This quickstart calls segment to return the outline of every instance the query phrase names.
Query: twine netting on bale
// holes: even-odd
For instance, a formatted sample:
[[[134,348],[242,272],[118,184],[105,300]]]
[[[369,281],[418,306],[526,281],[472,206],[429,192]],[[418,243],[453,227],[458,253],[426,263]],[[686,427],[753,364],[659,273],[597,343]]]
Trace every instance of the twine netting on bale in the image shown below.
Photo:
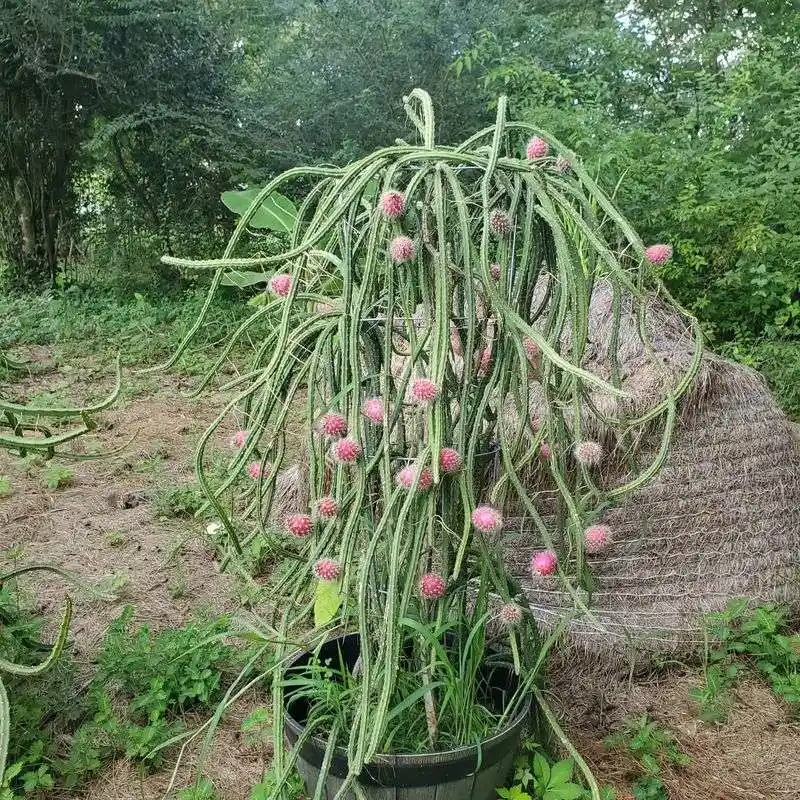
[[[588,558],[594,585],[587,600],[592,615],[572,618],[567,639],[574,645],[614,661],[665,651],[689,652],[703,642],[702,613],[721,610],[731,598],[746,597],[755,602],[778,602],[800,609],[800,441],[757,372],[707,353],[702,361],[695,382],[680,404],[676,432],[662,470],[650,483],[623,498],[620,504],[603,512],[602,523],[610,527],[612,543]],[[643,346],[629,302],[621,315],[617,345],[621,383],[629,396],[621,402],[596,391],[591,402],[607,412],[641,415],[669,387],[680,379],[693,355],[692,335],[681,318],[651,297],[647,317],[652,350]],[[543,542],[525,515],[507,520],[506,559],[512,572],[521,577],[536,617],[549,628],[573,609],[572,598],[546,578],[531,579],[527,569],[531,555],[541,549]],[[649,460],[660,445],[660,437],[642,428],[637,438],[620,438],[615,427],[605,425],[597,415],[584,412],[582,423],[603,445],[605,453],[597,481],[609,489],[630,479],[631,459]],[[610,285],[599,282],[593,293],[590,312],[590,347],[583,367],[604,377],[610,370],[607,352],[614,339],[610,319]],[[527,474],[525,483],[537,494],[538,504],[553,520],[558,514],[558,495],[541,469]],[[539,417],[547,412],[534,394],[530,414]]]

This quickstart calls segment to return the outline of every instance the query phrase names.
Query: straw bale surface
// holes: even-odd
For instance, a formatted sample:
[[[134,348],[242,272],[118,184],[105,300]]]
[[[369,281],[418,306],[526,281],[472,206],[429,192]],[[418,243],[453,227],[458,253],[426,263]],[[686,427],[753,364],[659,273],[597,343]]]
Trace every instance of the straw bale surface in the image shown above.
[[[755,602],[781,602],[800,610],[800,441],[793,426],[776,405],[762,378],[755,371],[707,353],[692,387],[680,402],[678,423],[667,460],[656,478],[603,514],[602,521],[613,528],[613,542],[603,553],[587,556],[596,586],[587,600],[592,613],[573,616],[566,635],[571,644],[604,657],[627,658],[632,652],[644,656],[660,651],[690,651],[702,642],[701,613],[722,609],[731,598],[746,597]],[[626,309],[620,327],[618,356],[625,389],[632,395],[621,403],[611,398],[594,398],[605,409],[631,414],[644,412],[678,382],[691,358],[692,341],[682,320],[651,298],[647,318],[653,349],[648,351],[635,333],[632,309]],[[554,578],[530,577],[530,556],[545,547],[528,519],[514,516],[508,520],[503,552],[511,569],[521,579],[535,615],[548,628],[573,611],[575,604]],[[635,446],[615,439],[614,431],[585,409],[581,412],[583,429],[602,442],[607,454],[597,482],[608,489],[631,478],[622,456],[634,452],[641,465],[657,454],[661,432],[652,428],[640,430]],[[609,333],[610,288],[599,284],[592,298],[590,320],[591,346],[584,366],[606,378],[609,367],[605,353]],[[544,516],[552,523],[556,496],[543,468],[528,473],[527,482]],[[530,414],[544,413],[534,395]]]

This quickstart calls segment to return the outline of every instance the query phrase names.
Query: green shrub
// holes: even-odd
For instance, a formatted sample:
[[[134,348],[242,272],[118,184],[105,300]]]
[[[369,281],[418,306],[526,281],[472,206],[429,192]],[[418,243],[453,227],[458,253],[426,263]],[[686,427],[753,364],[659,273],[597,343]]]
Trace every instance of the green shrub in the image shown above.
[[[751,608],[745,598],[731,601],[723,612],[711,614],[706,617],[709,645],[703,685],[692,690],[691,697],[699,704],[700,718],[707,722],[720,723],[726,720],[732,704],[728,691],[743,672],[755,673],[767,681],[775,695],[787,703],[790,713],[796,716],[800,711],[800,634],[791,634],[786,611],[771,605]]]

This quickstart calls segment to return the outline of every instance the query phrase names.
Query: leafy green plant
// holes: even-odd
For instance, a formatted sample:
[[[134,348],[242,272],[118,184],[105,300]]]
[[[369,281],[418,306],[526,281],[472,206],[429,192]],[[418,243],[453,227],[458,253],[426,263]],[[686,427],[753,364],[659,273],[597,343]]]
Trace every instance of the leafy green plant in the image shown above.
[[[587,796],[587,790],[572,780],[575,764],[572,758],[552,763],[534,742],[526,742],[522,754],[518,756],[515,762],[514,783],[511,787],[497,789],[498,796],[504,800],[578,800]]]
[[[112,531],[107,531],[105,535],[106,540],[111,547],[118,548],[123,546],[126,541],[126,534],[121,531],[116,530]]]
[[[94,716],[77,729],[64,768],[67,785],[75,786],[88,774],[96,772],[104,762],[121,753],[149,768],[158,767],[164,760],[163,746],[184,729],[183,714],[189,710],[210,707],[222,691],[224,673],[232,673],[242,657],[234,648],[223,641],[229,622],[225,617],[191,623],[184,628],[168,629],[154,635],[147,627],[133,626],[133,609],[127,606],[120,617],[110,625],[98,658],[98,671],[89,690]]]
[[[10,481],[9,477],[5,475],[0,475],[0,498],[10,496],[12,492]]]
[[[732,705],[728,690],[744,672],[754,672],[767,680],[774,693],[787,703],[793,715],[800,712],[800,634],[791,634],[786,611],[776,606],[770,605],[752,608],[747,599],[737,599],[730,602],[724,611],[707,615],[706,620],[709,644],[703,685],[692,690],[690,695],[699,705],[701,719],[708,722],[724,722]]]
[[[645,714],[628,720],[621,731],[605,738],[604,743],[608,749],[623,749],[633,756],[643,774],[638,776],[634,785],[633,793],[636,800],[668,800],[661,776],[664,765],[686,766],[691,760],[681,751],[672,734],[658,725]]]
[[[17,568],[0,576],[0,705],[0,796],[6,800],[17,796],[15,792],[21,791],[26,793],[52,787],[51,760],[54,749],[53,733],[45,720],[50,710],[44,701],[61,695],[62,701],[71,677],[71,664],[59,666],[58,661],[67,639],[72,610],[72,600],[67,597],[55,640],[52,644],[41,641],[43,620],[27,613],[19,604],[19,591],[10,588],[19,576],[26,573],[47,571],[57,573],[71,581],[70,575],[52,567],[36,566]],[[47,688],[57,687],[53,694]]]
[[[206,778],[200,778],[194,786],[184,788],[178,791],[174,800],[215,800],[218,796],[212,782]]]
[[[48,463],[43,474],[43,481],[48,489],[53,490],[69,485],[72,481],[74,477],[74,471],[68,467],[52,463]]]
[[[168,486],[160,488],[153,494],[153,513],[159,517],[191,517],[205,505],[205,499],[198,487],[193,484],[178,486]]]

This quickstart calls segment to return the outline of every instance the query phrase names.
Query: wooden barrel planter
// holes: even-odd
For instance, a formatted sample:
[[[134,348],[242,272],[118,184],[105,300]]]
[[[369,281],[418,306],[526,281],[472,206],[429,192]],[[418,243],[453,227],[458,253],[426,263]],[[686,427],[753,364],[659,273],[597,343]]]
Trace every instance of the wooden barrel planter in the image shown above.
[[[500,732],[476,745],[422,754],[381,754],[365,767],[358,779],[360,787],[369,800],[496,800],[496,788],[506,784],[529,717],[531,704],[529,700]],[[508,666],[488,666],[481,677],[487,688],[486,702],[496,711],[501,711],[517,686],[516,676]],[[326,748],[326,740],[310,736],[301,747],[298,759],[298,770],[305,783],[309,796],[313,796],[317,786]],[[320,660],[338,660],[340,652],[348,669],[353,669],[359,655],[359,638],[357,633],[328,641],[319,651]],[[303,732],[309,709],[303,700],[292,701],[291,692],[287,690],[285,736],[292,746]],[[349,772],[345,748],[336,748],[322,796],[326,800],[333,800]],[[312,657],[310,653],[302,653],[293,661],[291,669],[304,667]],[[356,798],[351,792],[347,799]]]

